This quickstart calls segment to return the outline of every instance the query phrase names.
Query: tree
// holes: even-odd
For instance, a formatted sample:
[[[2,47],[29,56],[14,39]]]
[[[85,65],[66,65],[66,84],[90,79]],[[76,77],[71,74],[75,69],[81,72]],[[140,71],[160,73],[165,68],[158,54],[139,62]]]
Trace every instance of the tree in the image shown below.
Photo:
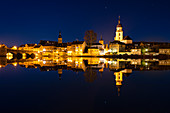
[[[85,81],[90,83],[94,82],[97,78],[97,74],[96,70],[94,70],[90,67],[88,67],[86,71],[85,71],[83,75],[84,75],[85,79]]]
[[[89,30],[85,32],[85,34],[84,39],[87,44],[91,46],[92,44],[93,43],[97,41],[97,33],[93,33],[95,32],[93,30]]]

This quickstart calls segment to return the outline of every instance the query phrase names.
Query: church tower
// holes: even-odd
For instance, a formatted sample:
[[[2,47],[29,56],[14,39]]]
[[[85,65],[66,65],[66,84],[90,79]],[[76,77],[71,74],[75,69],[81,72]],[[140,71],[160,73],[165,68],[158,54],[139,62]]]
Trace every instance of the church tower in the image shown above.
[[[118,89],[118,96],[120,96],[120,89],[122,85],[123,78],[123,74],[120,70],[120,72],[115,72],[114,74],[115,76],[116,86]]]
[[[58,43],[62,43],[62,39],[61,32],[59,32],[58,41]]]
[[[115,40],[118,41],[122,41],[123,39],[123,33],[122,26],[120,22],[120,15],[119,17],[118,24],[116,28],[116,33]]]
[[[100,38],[99,43],[103,45],[104,44],[104,40],[102,38],[102,34],[101,36],[101,40]]]
[[[62,69],[58,69],[59,79],[60,81],[61,79],[62,73]]]

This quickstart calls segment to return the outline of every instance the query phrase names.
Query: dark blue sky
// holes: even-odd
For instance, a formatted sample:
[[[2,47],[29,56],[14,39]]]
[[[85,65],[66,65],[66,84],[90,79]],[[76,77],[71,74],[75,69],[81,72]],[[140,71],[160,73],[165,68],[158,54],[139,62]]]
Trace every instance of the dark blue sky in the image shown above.
[[[99,40],[101,33],[106,43],[113,40],[113,36],[115,35],[115,28],[117,24],[118,16],[121,15],[121,22],[123,26],[124,35],[128,35],[135,41],[157,41],[170,42],[169,25],[170,27],[170,6],[169,8],[170,1],[166,0],[109,0],[0,0],[0,43],[4,43],[9,46],[16,45],[18,46],[22,44],[29,43],[37,43],[41,40],[57,40],[59,30],[63,31],[62,32],[63,40],[65,42],[76,40],[76,39],[83,40],[84,34],[86,30],[94,30],[98,35]]]

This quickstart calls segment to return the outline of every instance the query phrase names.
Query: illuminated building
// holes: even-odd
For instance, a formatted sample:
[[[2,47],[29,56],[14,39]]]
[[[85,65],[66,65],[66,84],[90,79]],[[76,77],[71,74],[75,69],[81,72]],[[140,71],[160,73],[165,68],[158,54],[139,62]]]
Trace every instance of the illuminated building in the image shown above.
[[[141,55],[141,49],[131,49],[131,55]]]
[[[119,52],[124,52],[125,50],[125,44],[119,41],[112,41],[114,42],[110,42],[109,45],[109,52],[112,54],[119,54]]]
[[[123,28],[121,23],[120,22],[120,15],[119,17],[118,24],[116,28],[116,35],[114,39],[115,41],[119,41],[124,43],[127,44],[132,44],[132,40],[129,36],[125,36],[124,38],[123,32]]]
[[[96,47],[89,47],[88,50],[88,54],[91,56],[99,56],[99,49]]]
[[[38,52],[39,53],[43,51],[43,46],[41,44],[37,44],[39,45],[36,45],[33,49],[34,52]]]
[[[159,54],[163,54],[170,55],[170,48],[160,48],[159,50]]]
[[[17,50],[17,46],[14,46],[10,49]]]
[[[66,50],[68,51],[72,51],[72,55],[75,56],[82,56],[86,46],[87,45],[85,41],[73,41],[71,44],[71,48],[70,49],[72,50]]]
[[[17,49],[22,50],[29,51],[33,51],[34,47],[38,44],[24,44],[26,45],[22,45]]]

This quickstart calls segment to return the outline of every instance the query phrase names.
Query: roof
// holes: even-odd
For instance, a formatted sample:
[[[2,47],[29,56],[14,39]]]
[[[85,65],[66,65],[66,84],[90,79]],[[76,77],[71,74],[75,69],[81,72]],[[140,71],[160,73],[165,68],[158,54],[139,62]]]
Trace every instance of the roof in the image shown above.
[[[67,43],[59,43],[55,45],[57,46],[55,47],[67,47]]]
[[[59,34],[58,38],[62,38],[61,33],[60,31]]]
[[[122,27],[122,24],[118,24],[117,27]]]
[[[40,40],[39,44],[43,45],[44,46],[52,46],[57,44],[59,42],[55,41],[50,41],[44,40]]]
[[[25,45],[20,45],[20,47],[25,47]]]
[[[128,36],[126,36],[122,39],[125,40],[133,40]]]
[[[116,44],[120,44],[124,45],[125,43],[118,41],[114,41],[109,43]]]
[[[67,42],[67,46],[71,46],[72,42]]]
[[[42,45],[39,44],[34,47],[34,48],[38,48]]]
[[[37,45],[35,44],[27,44],[29,47]]]
[[[133,42],[133,44],[142,44],[140,43],[147,44],[168,44],[166,45],[170,44],[170,43],[166,42],[147,42],[142,41],[138,42]]]
[[[72,44],[83,44],[85,42],[83,41],[73,41]]]

